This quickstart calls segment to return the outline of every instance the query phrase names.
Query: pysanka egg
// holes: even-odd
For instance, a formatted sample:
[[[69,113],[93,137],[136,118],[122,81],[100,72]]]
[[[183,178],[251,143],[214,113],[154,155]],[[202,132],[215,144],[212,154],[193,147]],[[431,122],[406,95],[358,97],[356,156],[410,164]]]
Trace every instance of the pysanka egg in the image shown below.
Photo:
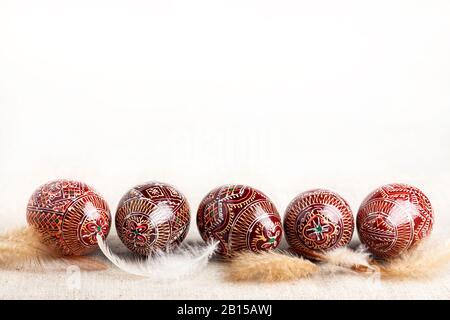
[[[350,241],[352,237],[354,229],[354,221],[351,209],[347,202],[340,196],[332,191],[321,189],[314,189],[300,194],[291,201],[286,210],[284,220],[284,227],[286,238],[288,243],[294,251],[309,258],[314,258],[318,253],[338,248],[347,245]]]
[[[56,253],[63,255],[82,255],[93,251],[98,247],[97,242],[96,235],[100,233],[105,239],[109,232],[111,223],[111,218],[109,208],[105,200],[93,189],[83,182],[68,180],[56,180],[45,184],[38,188],[33,194],[28,202],[27,211],[27,223],[38,232],[44,243],[54,249]]]
[[[214,189],[207,194],[201,202],[197,212],[197,226],[202,237],[205,241],[214,240],[219,242],[218,254],[223,257],[231,257],[237,252],[244,250],[249,250],[255,252],[265,251],[276,248],[280,243],[282,236],[282,228],[280,216],[275,206],[267,196],[260,191],[251,187],[243,185],[225,185]]]
[[[141,255],[149,255],[154,252],[162,250],[173,249],[183,241],[186,236],[189,229],[190,221],[190,212],[189,205],[183,194],[174,187],[168,184],[157,182],[150,182],[136,186],[127,192],[122,198],[119,203],[115,218],[115,223],[117,232],[121,240],[129,250]]]
[[[430,234],[433,226],[433,210],[430,202],[426,195],[416,187],[404,184],[389,184],[380,187],[367,196],[360,207],[357,216],[357,228],[361,242],[377,257],[385,259],[397,257],[412,247]]]

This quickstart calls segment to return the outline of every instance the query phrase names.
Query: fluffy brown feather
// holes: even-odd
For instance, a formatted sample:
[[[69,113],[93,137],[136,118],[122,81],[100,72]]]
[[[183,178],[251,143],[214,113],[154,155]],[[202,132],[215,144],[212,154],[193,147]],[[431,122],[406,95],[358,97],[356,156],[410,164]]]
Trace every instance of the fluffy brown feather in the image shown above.
[[[272,252],[257,253],[247,252],[239,253],[231,260],[230,264],[226,270],[226,280],[235,282],[244,281],[267,282],[273,282],[295,280],[307,277],[318,271],[319,267],[313,263],[300,257],[297,257],[287,252]]]
[[[9,230],[0,234],[0,268],[9,268],[22,269],[27,268],[37,270],[65,268],[70,265],[77,265],[81,270],[90,271],[103,270],[107,268],[107,265],[90,257],[80,257],[72,256],[62,257],[56,254],[46,245],[42,242],[37,232],[32,228],[28,226]]]
[[[22,267],[26,265],[39,266],[47,259],[54,257],[54,255],[50,249],[40,241],[39,235],[30,227],[23,227],[15,229],[7,231],[0,235],[0,267],[7,268],[13,267],[18,268]]]
[[[393,279],[422,279],[432,277],[438,275],[450,265],[450,239],[443,239],[436,238],[432,239],[430,238],[422,241],[418,246],[413,249],[408,251],[398,258],[384,262],[378,262],[374,263],[380,268],[382,278]]]

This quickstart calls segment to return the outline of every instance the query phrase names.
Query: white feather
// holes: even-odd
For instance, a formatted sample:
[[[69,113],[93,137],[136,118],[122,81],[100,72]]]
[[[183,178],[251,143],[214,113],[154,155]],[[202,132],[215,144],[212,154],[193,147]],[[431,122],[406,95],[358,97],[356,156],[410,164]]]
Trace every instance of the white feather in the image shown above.
[[[219,242],[210,242],[204,246],[196,247],[188,245],[183,245],[173,251],[159,251],[145,258],[137,257],[130,258],[120,257],[113,253],[110,248],[100,235],[97,235],[97,240],[100,248],[103,253],[115,266],[128,273],[139,276],[149,278],[155,281],[162,281],[175,280],[196,274],[204,268],[217,248]]]

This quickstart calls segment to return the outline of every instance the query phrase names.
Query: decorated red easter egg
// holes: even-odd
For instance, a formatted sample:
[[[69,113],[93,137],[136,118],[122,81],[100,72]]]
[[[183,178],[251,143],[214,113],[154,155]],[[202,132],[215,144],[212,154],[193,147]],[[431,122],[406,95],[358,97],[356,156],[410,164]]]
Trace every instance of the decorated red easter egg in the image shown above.
[[[297,252],[309,258],[316,258],[318,253],[338,248],[347,245],[350,241],[352,237],[354,229],[354,224],[353,215],[350,207],[346,201],[339,195],[331,191],[323,189],[314,189],[300,194],[291,201],[286,210],[284,220],[284,228],[288,244]]]
[[[190,214],[189,205],[184,195],[174,187],[168,184],[157,182],[150,182],[136,186],[127,192],[121,199],[116,213],[115,222],[117,232],[121,240],[129,250],[141,255],[148,255],[156,251],[172,249],[181,243],[186,236],[189,229],[190,221]]]
[[[215,240],[219,242],[218,254],[224,257],[231,257],[235,253],[242,250],[249,250],[255,252],[265,251],[276,248],[280,243],[282,236],[282,228],[280,216],[275,206],[265,194],[258,190],[245,185],[226,185],[214,189],[207,194],[202,201],[198,209],[197,216],[197,226],[204,241]]]
[[[83,255],[93,251],[98,247],[97,242],[96,235],[99,234],[104,238],[108,235],[111,223],[111,218],[109,208],[103,197],[99,195],[96,191],[83,182],[68,180],[56,180],[45,184],[40,187],[34,192],[29,201],[27,208],[27,218],[28,224],[38,231],[42,238],[43,242],[47,244],[54,249],[56,253],[64,255]]]
[[[418,189],[412,186],[404,184],[389,184],[378,188],[369,195],[363,202],[360,207],[357,216],[357,228],[361,242],[377,257],[382,258],[393,258],[398,256],[412,247],[430,234],[433,226],[433,210],[430,202],[426,195]]]

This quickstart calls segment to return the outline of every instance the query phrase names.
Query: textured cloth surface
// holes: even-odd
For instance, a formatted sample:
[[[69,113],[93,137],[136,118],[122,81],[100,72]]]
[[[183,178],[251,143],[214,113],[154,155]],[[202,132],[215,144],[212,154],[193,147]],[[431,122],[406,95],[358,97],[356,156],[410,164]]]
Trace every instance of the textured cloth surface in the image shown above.
[[[168,283],[155,283],[125,274],[119,270],[112,268],[106,271],[81,273],[81,286],[77,288],[72,288],[67,272],[38,273],[14,271],[2,271],[0,279],[1,287],[0,299],[133,299],[450,299],[450,274],[446,273],[435,279],[426,281],[376,282],[356,276],[338,276],[321,278],[317,277],[288,283],[276,284],[234,284],[226,283],[221,280],[224,265],[217,263],[211,263],[206,270],[197,276],[190,279]]]
[[[316,276],[298,281],[273,284],[256,284],[252,283],[242,284],[229,283],[223,280],[224,270],[227,264],[219,261],[213,261],[199,274],[188,279],[158,283],[125,273],[113,266],[104,271],[82,271],[78,274],[74,274],[70,268],[58,270],[50,269],[46,271],[4,270],[0,271],[0,299],[7,299],[450,299],[450,272],[448,271],[437,277],[421,281],[386,281],[354,275]],[[115,250],[120,253],[124,249],[114,233],[109,240]],[[104,260],[101,253],[97,253],[94,258]]]

